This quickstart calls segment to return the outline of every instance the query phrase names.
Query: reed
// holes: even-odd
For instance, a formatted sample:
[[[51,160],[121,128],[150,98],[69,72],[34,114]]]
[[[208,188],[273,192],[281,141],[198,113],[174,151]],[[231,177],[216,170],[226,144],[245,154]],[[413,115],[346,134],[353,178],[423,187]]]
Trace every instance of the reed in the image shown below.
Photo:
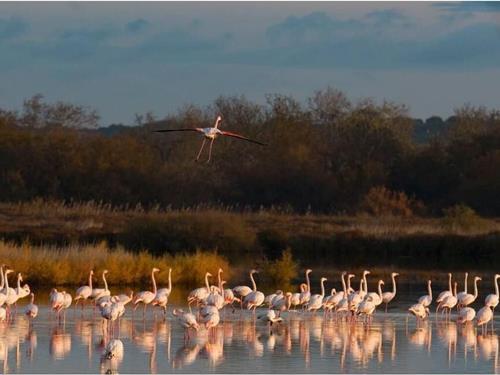
[[[206,271],[216,274],[220,266],[224,271],[224,279],[230,279],[231,273],[227,260],[214,252],[198,251],[192,254],[178,254],[174,256],[166,255],[157,258],[146,252],[132,253],[122,248],[110,249],[105,242],[92,245],[73,245],[64,247],[48,246],[34,246],[28,243],[18,244],[0,241],[0,260],[7,266],[12,268],[17,272],[21,272],[26,282],[30,284],[51,286],[58,285],[82,285],[87,283],[89,270],[93,269],[96,274],[96,280],[100,283],[100,274],[105,268],[109,271],[107,279],[110,285],[129,285],[149,283],[151,269],[156,266],[161,270],[156,276],[159,284],[166,285],[168,278],[168,268],[172,267],[172,279],[174,284],[186,287],[202,284]]]

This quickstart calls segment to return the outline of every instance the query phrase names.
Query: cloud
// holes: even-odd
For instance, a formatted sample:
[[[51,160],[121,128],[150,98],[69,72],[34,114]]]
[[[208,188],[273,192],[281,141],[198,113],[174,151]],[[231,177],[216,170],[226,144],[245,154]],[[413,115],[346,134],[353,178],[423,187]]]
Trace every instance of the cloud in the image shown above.
[[[134,20],[127,23],[125,27],[126,31],[133,33],[135,33],[140,32],[146,29],[150,26],[149,22],[141,18]]]
[[[0,40],[4,40],[9,39],[24,33],[29,29],[29,25],[21,19],[17,17],[11,17],[6,19],[4,18],[0,18]]]

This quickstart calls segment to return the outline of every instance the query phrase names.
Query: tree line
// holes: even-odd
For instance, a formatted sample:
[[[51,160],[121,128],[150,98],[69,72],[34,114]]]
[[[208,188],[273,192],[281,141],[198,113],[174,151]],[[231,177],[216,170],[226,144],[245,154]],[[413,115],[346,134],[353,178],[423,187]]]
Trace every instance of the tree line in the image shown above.
[[[220,97],[207,107],[186,106],[160,120],[149,114],[136,116],[136,126],[117,126],[98,128],[99,115],[93,109],[63,102],[46,103],[40,94],[27,99],[19,112],[0,108],[0,196],[3,201],[23,201],[38,198],[81,201],[94,200],[120,205],[131,204],[189,207],[203,204],[229,206],[235,209],[280,207],[298,212],[339,213],[352,214],[360,212],[383,213],[387,205],[392,213],[441,215],[444,209],[459,204],[466,205],[486,216],[500,216],[500,111],[469,105],[462,106],[447,120],[432,118],[425,122],[411,119],[407,106],[391,102],[378,103],[370,99],[352,101],[342,92],[332,87],[316,92],[305,104],[287,95],[267,95],[265,104],[257,104],[242,96]],[[211,164],[193,162],[202,139],[191,133],[153,134],[154,129],[165,128],[211,126],[217,114],[223,115],[222,128],[240,133],[269,144],[264,148],[234,139],[217,139]]]

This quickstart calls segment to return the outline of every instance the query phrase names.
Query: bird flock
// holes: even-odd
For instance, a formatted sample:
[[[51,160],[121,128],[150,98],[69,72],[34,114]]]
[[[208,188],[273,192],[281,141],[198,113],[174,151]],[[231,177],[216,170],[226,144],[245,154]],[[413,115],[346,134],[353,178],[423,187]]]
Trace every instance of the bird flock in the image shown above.
[[[391,273],[391,290],[383,292],[384,280],[378,280],[376,291],[369,291],[367,278],[371,271],[365,270],[360,276],[358,289],[354,289],[352,280],[357,276],[352,273],[342,272],[340,278],[342,290],[331,289],[330,293],[326,294],[325,287],[326,277],[320,277],[320,293],[312,294],[310,275],[311,269],[305,270],[305,282],[301,283],[297,292],[277,290],[273,294],[266,295],[258,290],[255,278],[258,271],[253,269],[248,273],[252,286],[240,285],[225,289],[226,281],[222,278],[223,270],[219,268],[217,276],[217,284],[211,284],[210,279],[214,276],[207,271],[205,275],[205,285],[191,291],[187,297],[187,310],[176,308],[171,313],[184,329],[184,339],[189,341],[191,330],[198,331],[202,326],[212,335],[224,316],[227,307],[231,308],[233,314],[238,307],[242,310],[250,310],[254,317],[268,324],[269,331],[274,324],[283,322],[282,313],[286,311],[305,314],[315,314],[322,309],[324,318],[329,318],[351,322],[360,322],[370,324],[377,309],[383,304],[386,312],[389,304],[396,298],[398,273]],[[73,303],[75,309],[79,303],[82,310],[89,304],[93,308],[94,314],[98,311],[107,330],[114,332],[114,325],[106,323],[118,321],[125,313],[126,306],[132,303],[134,313],[142,303],[142,314],[144,318],[148,306],[159,307],[166,319],[168,302],[172,289],[172,268],[168,270],[168,287],[158,288],[155,277],[160,270],[154,267],[151,272],[152,290],[147,290],[125,294],[112,295],[108,287],[107,279],[108,271],[103,269],[101,277],[105,288],[96,288],[93,284],[94,270],[89,271],[88,285],[84,285],[77,289],[73,297],[69,292],[52,289],[49,296],[50,307],[59,320],[64,320],[66,312]],[[449,272],[448,277],[448,289],[441,292],[434,301],[431,280],[427,280],[427,292],[408,308],[408,312],[416,317],[417,325],[429,317],[431,304],[436,303],[436,315],[440,314],[446,321],[451,319],[452,311],[456,309],[456,315],[453,319],[460,324],[467,324],[475,320],[477,325],[487,332],[488,323],[493,324],[494,311],[499,302],[498,273],[494,278],[494,292],[486,296],[483,307],[476,312],[471,306],[478,299],[478,287],[481,277],[475,276],[473,280],[473,294],[467,288],[469,274],[465,272],[464,291],[457,292],[457,283]],[[8,321],[17,310],[17,302],[30,295],[31,301],[25,306],[24,313],[31,321],[37,317],[38,313],[35,297],[28,284],[21,285],[23,281],[21,273],[17,273],[17,288],[9,287],[9,274],[15,272],[3,264],[0,268],[1,283],[0,288],[0,321]],[[112,358],[123,351],[123,344],[117,339],[109,342],[103,355],[104,358]]]

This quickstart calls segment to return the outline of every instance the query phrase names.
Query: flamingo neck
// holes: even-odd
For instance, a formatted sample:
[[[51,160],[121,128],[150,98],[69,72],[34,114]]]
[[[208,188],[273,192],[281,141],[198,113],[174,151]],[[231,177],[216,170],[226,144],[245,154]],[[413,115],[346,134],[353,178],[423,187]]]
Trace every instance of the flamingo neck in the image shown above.
[[[478,279],[475,279],[474,282],[474,297],[477,298],[478,294],[478,290],[477,285]]]
[[[220,270],[218,273],[218,280],[219,294],[223,295],[222,283],[221,272]]]
[[[468,273],[465,274],[465,278],[464,285],[465,283],[464,288],[464,293],[467,293],[467,287]]]
[[[452,275],[450,274],[448,275],[449,281],[449,290],[452,294],[453,293],[452,286],[452,280],[451,282],[452,278]]]
[[[348,277],[347,280],[347,292],[348,294],[351,288],[350,279],[352,278]]]
[[[393,294],[395,297],[396,293],[396,284],[395,275],[392,275],[393,290]],[[450,283],[450,287],[451,289],[451,285]]]
[[[35,303],[34,302],[34,294],[32,294],[31,299],[31,304]]]
[[[106,292],[108,290],[108,286],[105,275],[107,274],[103,273],[102,277],[104,282]]]
[[[89,286],[92,291],[92,273],[90,273],[89,276]]]
[[[495,276],[495,292],[497,293],[495,293],[497,297],[500,295],[499,291],[498,282],[498,277]]]
[[[324,281],[326,280],[322,279],[321,282],[321,295],[323,298],[325,294]]]
[[[347,294],[347,290],[345,281],[344,274],[342,274],[341,277],[343,289],[345,295]]]
[[[210,287],[208,279],[208,272],[205,277],[205,282],[206,288],[208,293],[210,293]]]
[[[5,280],[3,271],[3,267],[0,267],[1,281],[0,290],[3,290],[5,285]]]
[[[8,274],[6,271],[4,275],[5,279],[5,288],[7,292],[8,295],[9,286],[8,279]]]
[[[306,277],[307,287],[307,291],[311,292],[309,291],[311,291],[310,285],[309,272],[306,272]]]
[[[152,280],[153,288],[153,292],[156,296],[157,290],[156,282],[155,280],[154,273],[155,273],[153,269],[152,274]]]
[[[428,286],[428,293],[432,300],[432,291],[431,284],[429,281]]]
[[[363,278],[360,280],[359,293],[360,293],[364,292],[363,283],[364,283],[364,279]]]
[[[21,287],[21,274],[18,274],[17,283],[17,293],[19,294]]]
[[[253,287],[253,291],[257,291],[256,283],[253,276],[253,273],[250,273],[250,277],[252,282]]]
[[[456,298],[457,296],[457,285],[455,282],[453,294]]]
[[[378,292],[381,299],[382,297],[382,291],[381,287],[382,283],[380,281],[378,284]]]
[[[368,294],[368,288],[366,276],[366,273],[363,273],[364,289],[365,294]]]
[[[168,290],[171,291],[172,289],[172,285],[171,276],[172,270],[170,267],[169,271],[168,280]]]

